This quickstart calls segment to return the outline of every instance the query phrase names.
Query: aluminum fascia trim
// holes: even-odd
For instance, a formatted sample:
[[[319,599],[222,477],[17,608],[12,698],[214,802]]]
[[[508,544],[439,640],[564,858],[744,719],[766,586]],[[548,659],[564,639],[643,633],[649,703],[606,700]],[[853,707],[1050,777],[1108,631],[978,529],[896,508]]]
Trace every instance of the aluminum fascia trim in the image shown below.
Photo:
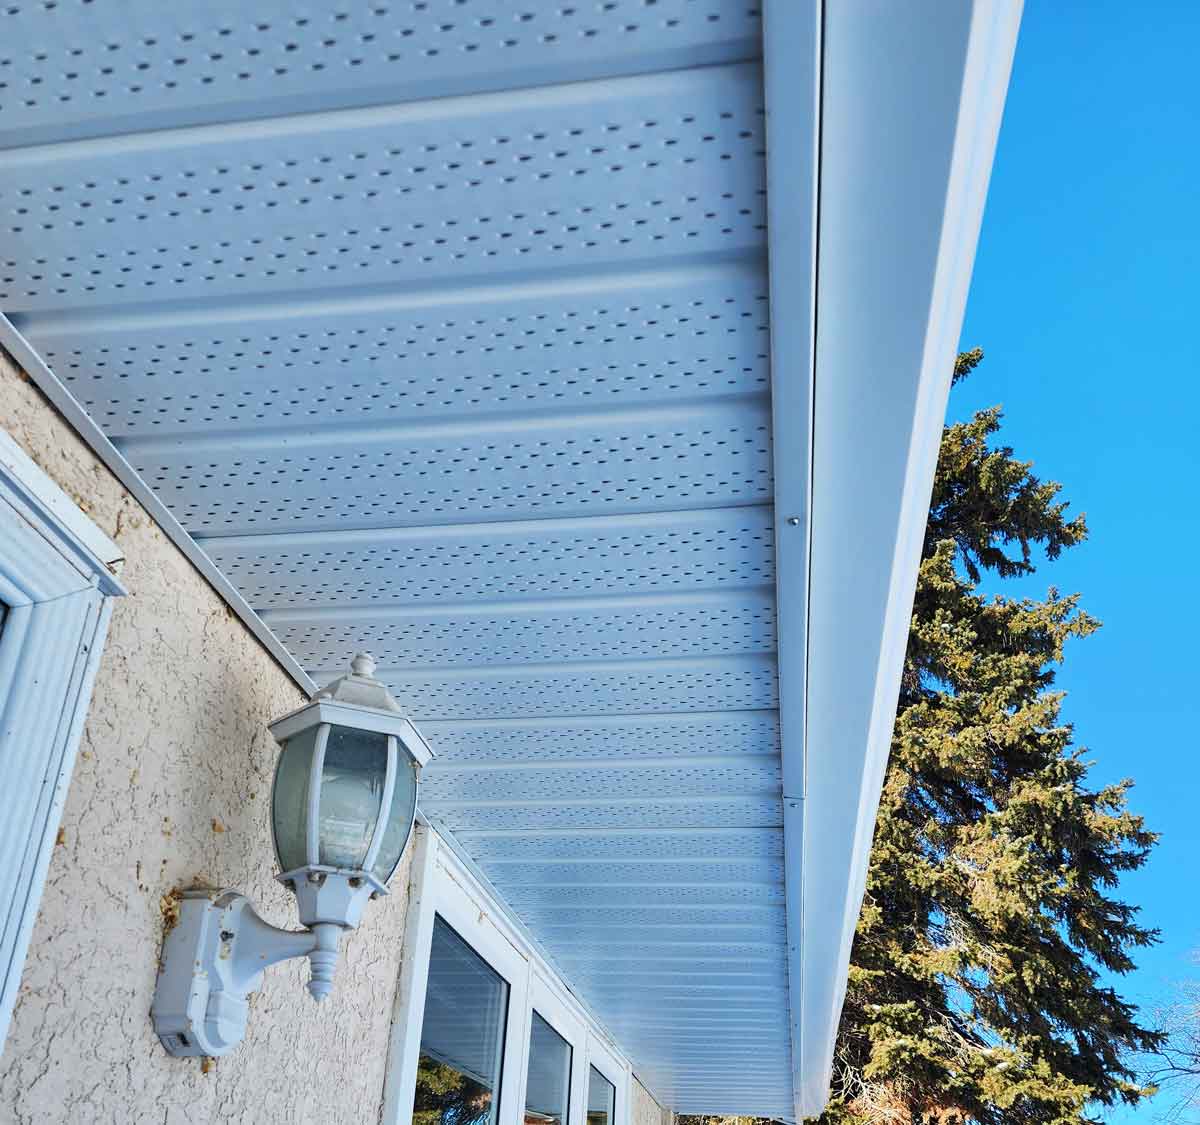
[[[804,832],[803,1076],[796,1095],[798,1117],[819,1114],[828,1099],[835,1042],[892,729],[927,511],[953,364],[1021,13],[1021,0],[976,0],[972,5],[931,7],[913,0],[882,7],[868,0],[845,0],[827,11],[824,42],[820,319],[817,342],[812,557],[807,713],[807,798]]]
[[[805,731],[813,431],[813,401],[816,316],[823,3],[798,4],[791,0],[767,0],[763,13],[770,318],[779,717],[782,760],[784,853],[790,1047],[793,1090],[801,1088],[804,1070],[804,1045],[802,1035],[802,867],[806,740]]]

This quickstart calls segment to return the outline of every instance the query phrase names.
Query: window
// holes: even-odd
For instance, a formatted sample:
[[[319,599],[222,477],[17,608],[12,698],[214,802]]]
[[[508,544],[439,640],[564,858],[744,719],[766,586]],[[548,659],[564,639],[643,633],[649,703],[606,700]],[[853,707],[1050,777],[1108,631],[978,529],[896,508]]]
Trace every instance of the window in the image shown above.
[[[120,561],[120,551],[88,521],[70,499],[0,429],[0,771],[4,784],[4,807],[0,827],[0,955],[0,1049],[5,1038],[46,873],[106,632],[113,598],[125,592],[111,569]]]
[[[439,917],[435,922],[428,973],[413,1117],[414,1125],[494,1125],[497,1119],[510,986]]]
[[[529,1048],[529,1060],[526,1086],[525,1125],[569,1125],[570,1082],[573,1052],[570,1044],[535,1010],[532,1014]]]
[[[524,932],[455,850],[426,822],[417,828],[401,969],[385,1083],[382,1125],[621,1125],[626,1125],[631,1068],[562,980],[554,973]]]
[[[589,1066],[587,1112],[587,1125],[613,1125],[615,1117],[616,1090],[614,1085],[594,1066]]]

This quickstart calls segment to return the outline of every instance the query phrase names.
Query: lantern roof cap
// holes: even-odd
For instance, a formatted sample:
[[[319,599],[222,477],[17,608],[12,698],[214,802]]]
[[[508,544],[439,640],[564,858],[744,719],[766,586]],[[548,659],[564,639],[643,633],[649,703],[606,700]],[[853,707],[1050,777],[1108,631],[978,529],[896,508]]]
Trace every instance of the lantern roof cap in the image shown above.
[[[314,701],[329,701],[382,710],[400,714],[402,709],[383,683],[374,676],[376,662],[370,654],[363,652],[355,655],[351,662],[350,671],[318,691],[313,697]]]
[[[352,662],[350,671],[316,693],[310,702],[270,723],[268,729],[280,744],[304,730],[323,723],[394,735],[414,761],[422,766],[433,757],[433,750],[409,719],[383,683],[374,676],[375,661],[369,654],[359,653]]]

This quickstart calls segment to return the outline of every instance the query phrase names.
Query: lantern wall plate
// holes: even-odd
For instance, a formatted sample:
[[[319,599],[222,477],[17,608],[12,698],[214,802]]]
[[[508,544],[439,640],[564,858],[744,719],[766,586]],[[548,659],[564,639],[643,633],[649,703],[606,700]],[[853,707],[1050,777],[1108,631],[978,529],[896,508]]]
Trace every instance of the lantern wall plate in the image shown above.
[[[295,957],[309,956],[323,973],[309,985],[315,999],[322,999],[330,990],[333,967],[337,958],[337,928],[329,925],[310,931],[289,932],[270,925],[260,918],[247,898],[234,890],[194,890],[183,892],[178,921],[167,936],[152,1012],[156,1032],[167,1052],[177,1057],[202,1056],[216,1057],[228,1053],[244,1036],[248,1011],[248,995],[261,987],[264,970],[270,965]]]

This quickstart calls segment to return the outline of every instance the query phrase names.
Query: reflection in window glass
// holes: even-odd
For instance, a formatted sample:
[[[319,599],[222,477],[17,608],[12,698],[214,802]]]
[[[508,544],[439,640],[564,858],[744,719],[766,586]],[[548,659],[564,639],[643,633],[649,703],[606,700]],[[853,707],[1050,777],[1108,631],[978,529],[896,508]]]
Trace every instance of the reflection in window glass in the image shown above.
[[[526,1099],[525,1125],[568,1125],[568,1114],[572,1047],[534,1010],[531,1026]]]
[[[428,974],[413,1118],[414,1125],[494,1125],[497,1119],[504,1036],[508,1005],[509,985],[438,916],[435,921]]]
[[[615,1087],[592,1065],[589,1070],[587,1114],[587,1125],[613,1125],[615,1108]]]

